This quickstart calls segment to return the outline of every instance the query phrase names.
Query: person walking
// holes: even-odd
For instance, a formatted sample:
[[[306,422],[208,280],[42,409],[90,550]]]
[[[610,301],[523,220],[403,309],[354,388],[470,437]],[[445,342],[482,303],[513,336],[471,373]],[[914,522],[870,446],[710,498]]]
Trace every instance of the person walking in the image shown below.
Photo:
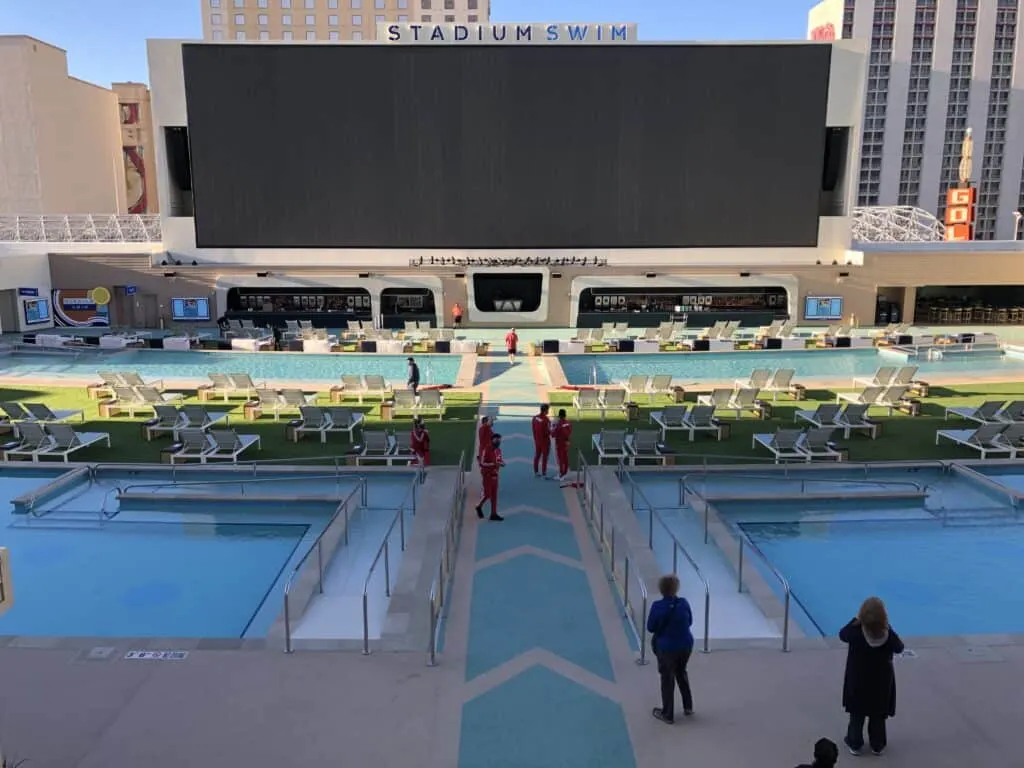
[[[572,431],[572,423],[568,420],[566,410],[561,408],[558,412],[558,419],[552,427],[552,436],[555,441],[558,477],[559,481],[563,481],[567,478],[569,471],[569,453]]]
[[[814,744],[813,762],[809,764],[801,764],[795,768],[834,768],[838,760],[839,750],[836,744],[831,740],[827,738],[821,738]]]
[[[693,714],[694,709],[687,668],[694,644],[691,628],[693,620],[691,607],[686,599],[678,595],[680,583],[675,573],[661,577],[658,587],[662,598],[652,604],[647,621],[647,631],[652,634],[651,645],[657,659],[661,693],[662,705],[653,709],[652,714],[656,719],[669,724],[674,722],[675,689],[678,685],[682,700],[684,715],[689,716]]]
[[[535,476],[547,478],[547,471],[552,435],[552,425],[548,414],[550,409],[549,404],[541,404],[539,413],[532,418],[532,429],[535,451],[533,465]]]
[[[461,328],[463,313],[462,307],[459,303],[455,303],[452,308],[452,321],[454,329],[459,329]]]
[[[475,508],[478,518],[484,519],[483,507],[486,502],[490,501],[491,512],[489,517],[490,521],[501,521],[505,519],[497,513],[499,474],[500,468],[504,466],[501,448],[501,435],[496,433],[492,435],[490,444],[485,448],[480,457],[480,463],[482,487],[482,497]]]
[[[864,747],[864,724],[867,719],[868,739],[872,753],[881,755],[887,745],[886,719],[895,715],[895,679],[893,656],[904,651],[904,643],[891,627],[883,601],[877,597],[869,597],[862,605],[856,617],[840,630],[838,638],[848,646],[843,686],[842,703],[849,716],[849,725],[844,741],[852,755],[860,755]]]
[[[505,341],[509,364],[514,366],[519,337],[514,327],[506,334]]]
[[[412,357],[407,358],[408,368],[408,378],[407,383],[410,390],[412,391],[414,398],[418,396],[418,388],[420,384],[420,370],[418,365]]]
[[[486,447],[490,445],[493,434],[493,420],[491,416],[483,415],[480,420],[480,424],[478,430],[478,446],[477,455],[478,463]]]
[[[410,444],[413,453],[422,467],[426,468],[430,466],[430,435],[421,416],[415,416],[413,423]]]

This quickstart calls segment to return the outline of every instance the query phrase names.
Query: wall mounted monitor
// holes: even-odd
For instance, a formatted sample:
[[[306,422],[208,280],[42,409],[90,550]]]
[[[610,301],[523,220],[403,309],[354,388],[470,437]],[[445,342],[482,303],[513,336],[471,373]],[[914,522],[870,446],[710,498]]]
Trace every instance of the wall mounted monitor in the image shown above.
[[[171,303],[171,316],[174,321],[207,321],[211,319],[210,308],[210,303],[208,298],[201,297],[197,298],[172,298]]]
[[[843,298],[834,296],[813,296],[809,295],[805,299],[804,319],[817,321],[830,320],[841,320],[843,316]]]
[[[23,308],[26,324],[31,325],[35,324],[48,323],[52,321],[49,299],[38,299],[28,300],[23,303]]]

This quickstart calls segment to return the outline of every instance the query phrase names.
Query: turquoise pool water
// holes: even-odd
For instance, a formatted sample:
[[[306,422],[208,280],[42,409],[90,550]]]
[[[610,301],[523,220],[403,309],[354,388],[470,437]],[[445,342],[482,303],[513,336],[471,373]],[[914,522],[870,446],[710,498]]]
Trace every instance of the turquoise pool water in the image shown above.
[[[797,377],[844,380],[849,385],[854,376],[870,376],[878,367],[905,364],[874,350],[831,349],[827,350],[678,353],[603,355],[563,355],[558,358],[570,385],[592,384],[595,367],[598,384],[608,384],[627,380],[633,374],[655,375],[668,374],[681,381],[730,380],[747,377],[754,368],[795,368]],[[940,360],[912,359],[908,364],[919,366],[919,376],[926,376],[930,373],[1011,374],[1024,374],[1024,360],[1006,357],[979,354],[952,356]]]
[[[85,352],[73,358],[69,355],[17,354],[0,357],[0,376],[48,376],[63,375],[81,377],[94,377],[97,371],[137,371],[146,378],[190,378],[206,380],[209,373],[246,372],[255,380],[284,380],[326,382],[338,381],[342,375],[360,374],[381,375],[390,381],[405,381],[407,377],[406,355],[339,354],[321,355],[290,353],[185,352],[156,350],[131,350],[111,353]],[[454,384],[461,364],[461,355],[416,355],[425,384]]]
[[[345,493],[358,487],[351,476],[339,484],[332,480],[276,481],[268,485],[247,484],[244,493],[254,495],[264,488],[278,496],[294,493],[294,500],[275,502],[174,500],[163,476],[153,473],[105,473],[96,482],[82,481],[43,501],[36,510],[41,516],[14,513],[10,500],[39,488],[67,470],[0,467],[0,544],[9,548],[14,597],[13,607],[0,618],[0,635],[103,637],[264,637],[280,612],[285,582],[336,509],[337,503],[307,497]],[[395,509],[407,492],[412,475],[370,479],[367,502],[372,508]],[[98,511],[111,490],[139,483],[133,492],[153,494],[154,503],[128,504],[111,519],[103,519]],[[238,482],[202,486],[204,494],[240,494]],[[197,486],[182,485],[180,493],[196,494]],[[231,475],[215,473],[203,478],[218,481]]]

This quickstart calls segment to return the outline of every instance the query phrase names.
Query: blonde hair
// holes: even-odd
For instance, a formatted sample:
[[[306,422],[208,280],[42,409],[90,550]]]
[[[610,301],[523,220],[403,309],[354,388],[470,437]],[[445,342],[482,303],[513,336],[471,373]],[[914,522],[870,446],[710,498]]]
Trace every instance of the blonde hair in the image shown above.
[[[659,593],[664,597],[675,597],[679,591],[680,583],[679,579],[674,573],[660,577],[658,584]]]
[[[881,639],[889,629],[889,623],[886,609],[883,601],[879,598],[874,596],[866,599],[862,604],[858,613],[858,619],[867,635],[873,639]]]

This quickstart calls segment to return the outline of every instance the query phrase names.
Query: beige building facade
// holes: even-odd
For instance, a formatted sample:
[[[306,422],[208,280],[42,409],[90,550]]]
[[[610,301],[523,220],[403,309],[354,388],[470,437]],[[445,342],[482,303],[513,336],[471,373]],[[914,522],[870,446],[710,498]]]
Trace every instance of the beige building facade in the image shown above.
[[[490,0],[200,0],[204,41],[238,41],[356,41],[377,39],[377,25],[384,23],[485,23],[490,19]]]
[[[112,83],[112,89],[117,96],[119,108],[126,192],[127,212],[131,214],[156,214],[159,210],[155,168],[151,169],[153,146],[153,127],[150,90],[145,84],[130,82]]]
[[[127,206],[118,101],[115,92],[69,76],[66,51],[30,37],[4,34],[0,38],[0,214],[97,213],[125,213]]]

